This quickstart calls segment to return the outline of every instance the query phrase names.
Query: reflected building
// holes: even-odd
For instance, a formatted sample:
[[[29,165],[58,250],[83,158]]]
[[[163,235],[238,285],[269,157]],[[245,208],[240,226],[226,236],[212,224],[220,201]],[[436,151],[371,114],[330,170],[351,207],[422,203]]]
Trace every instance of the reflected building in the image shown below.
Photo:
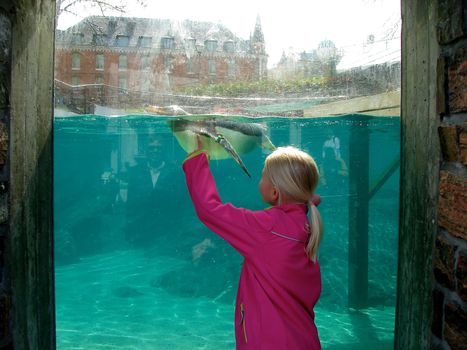
[[[253,35],[247,40],[241,39],[221,23],[200,22],[188,20],[178,21],[159,19],[117,17],[100,17],[94,16],[85,19],[64,31],[56,30],[56,80],[73,86],[91,84],[111,86],[132,93],[171,93],[179,88],[209,84],[233,82],[249,82],[265,79],[267,75],[267,59],[264,38],[259,17],[257,19]]]

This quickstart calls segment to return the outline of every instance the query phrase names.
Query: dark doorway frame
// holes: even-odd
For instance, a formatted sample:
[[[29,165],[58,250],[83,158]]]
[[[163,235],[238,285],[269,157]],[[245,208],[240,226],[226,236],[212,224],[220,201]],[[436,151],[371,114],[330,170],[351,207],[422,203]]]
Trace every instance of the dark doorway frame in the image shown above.
[[[55,314],[54,291],[53,238],[53,76],[55,0],[5,0],[9,6],[12,29],[12,50],[10,110],[10,159],[11,171],[9,235],[6,263],[12,285],[13,343],[15,349],[55,349]],[[436,102],[439,89],[437,85],[439,48],[436,35],[437,1],[402,1],[402,81],[401,120],[401,187],[399,249],[395,349],[430,349],[430,340],[433,242],[437,229],[436,205],[439,176],[439,154],[437,132],[439,121]]]

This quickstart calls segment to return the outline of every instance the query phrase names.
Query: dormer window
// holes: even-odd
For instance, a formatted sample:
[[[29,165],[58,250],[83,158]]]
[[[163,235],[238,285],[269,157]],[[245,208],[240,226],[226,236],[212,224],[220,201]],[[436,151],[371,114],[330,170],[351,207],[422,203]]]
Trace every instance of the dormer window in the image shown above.
[[[129,36],[123,35],[117,35],[116,40],[116,46],[121,47],[128,47],[129,45]]]
[[[147,48],[151,47],[152,43],[152,37],[146,36],[140,36],[138,39],[138,46],[141,47]]]
[[[217,49],[217,40],[206,40],[205,43],[205,47],[208,52],[215,52]]]
[[[92,41],[94,45],[103,46],[103,45],[107,45],[107,35],[103,34],[93,34],[93,39]]]
[[[117,25],[117,21],[115,20],[109,20],[108,25],[108,30],[111,34],[112,33],[116,30]]]
[[[234,53],[235,49],[234,44],[234,42],[230,40],[224,43],[224,51],[228,53]]]
[[[136,22],[131,21],[126,24],[126,33],[128,36],[132,36],[134,33],[136,25]]]
[[[172,37],[162,37],[161,40],[161,48],[164,49],[173,49],[174,47],[174,38]]]
[[[196,39],[192,38],[190,38],[186,40],[186,49],[192,51],[194,51],[196,48]]]
[[[73,33],[72,36],[72,44],[77,45],[79,45],[83,44],[84,40],[84,34],[82,33]]]

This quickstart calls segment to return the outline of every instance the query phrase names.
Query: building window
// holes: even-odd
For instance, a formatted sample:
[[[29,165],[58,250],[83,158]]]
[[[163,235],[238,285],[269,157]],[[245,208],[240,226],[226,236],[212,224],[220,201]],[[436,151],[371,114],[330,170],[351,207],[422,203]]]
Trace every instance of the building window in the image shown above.
[[[80,53],[76,53],[76,52],[72,54],[72,69],[75,70],[79,70],[80,68],[80,57],[81,57]]]
[[[96,70],[104,70],[104,64],[105,60],[104,58],[104,54],[97,54],[96,57]]]
[[[171,73],[172,71],[172,58],[170,57],[165,57],[164,62],[164,69],[165,73]]]
[[[187,72],[187,74],[192,74],[196,73],[194,71],[194,62],[192,58],[188,58],[186,64],[187,64],[186,68]]]
[[[127,55],[123,54],[122,53],[119,57],[119,62],[118,64],[119,70],[126,70],[128,67],[128,62]]]
[[[164,49],[173,49],[174,47],[174,38],[172,37],[162,37],[161,40],[161,48]]]
[[[152,43],[152,37],[144,36],[140,36],[138,39],[138,45],[139,47],[143,47],[147,48],[151,47]]]
[[[116,46],[121,47],[128,47],[129,45],[129,36],[121,35],[117,35],[116,40]]]
[[[228,66],[228,72],[227,72],[229,77],[234,77],[236,74],[236,65],[235,60],[231,60],[227,62]]]
[[[208,52],[215,52],[217,49],[217,40],[206,40],[205,43],[205,47]]]
[[[72,78],[71,84],[74,85],[80,85],[80,79],[79,75],[73,75]]]
[[[193,51],[196,49],[196,39],[192,38],[190,38],[186,40],[186,50]]]
[[[103,75],[99,74],[100,75],[96,75],[95,82],[97,84],[102,84],[104,83],[104,79]]]
[[[127,81],[126,77],[121,76],[120,78],[119,76],[118,85],[119,89],[126,89],[127,87]]]
[[[72,44],[77,45],[79,45],[83,44],[84,40],[84,34],[82,33],[73,33],[72,36]]]
[[[141,70],[145,70],[150,69],[151,61],[149,56],[145,55],[144,55],[140,57],[140,68]]]
[[[211,59],[212,60],[208,60],[208,73],[211,75],[215,75],[216,73],[216,61]]]
[[[103,46],[107,45],[107,36],[104,34],[93,34],[93,41],[92,39],[93,44],[99,46]]]
[[[235,49],[234,44],[234,42],[230,40],[224,43],[224,51],[228,53],[234,53]]]

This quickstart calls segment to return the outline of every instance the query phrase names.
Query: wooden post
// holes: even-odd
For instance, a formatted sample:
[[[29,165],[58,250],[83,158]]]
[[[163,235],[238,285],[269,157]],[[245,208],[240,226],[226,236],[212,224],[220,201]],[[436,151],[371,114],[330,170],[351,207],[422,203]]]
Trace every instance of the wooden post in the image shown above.
[[[368,194],[369,184],[369,142],[368,117],[360,117],[353,118],[354,122],[351,127],[349,145],[349,210],[348,275],[348,307],[357,309],[366,307],[368,303],[368,230],[369,198]]]
[[[433,253],[434,241],[437,231],[437,200],[439,176],[439,145],[437,130],[440,120],[436,104],[438,93],[437,77],[443,77],[444,71],[437,68],[440,51],[437,38],[438,1],[413,0],[402,2],[402,57],[401,132],[401,184],[399,248],[395,342],[394,349],[411,349],[418,350],[431,348],[432,297],[433,271]]]
[[[55,0],[17,0],[12,15],[11,114],[11,135],[10,150],[11,162],[10,235],[7,250],[6,262],[11,278],[13,310],[12,323],[13,349],[25,349],[50,350],[55,349],[54,267],[53,262],[53,180],[52,155],[53,95]]]

